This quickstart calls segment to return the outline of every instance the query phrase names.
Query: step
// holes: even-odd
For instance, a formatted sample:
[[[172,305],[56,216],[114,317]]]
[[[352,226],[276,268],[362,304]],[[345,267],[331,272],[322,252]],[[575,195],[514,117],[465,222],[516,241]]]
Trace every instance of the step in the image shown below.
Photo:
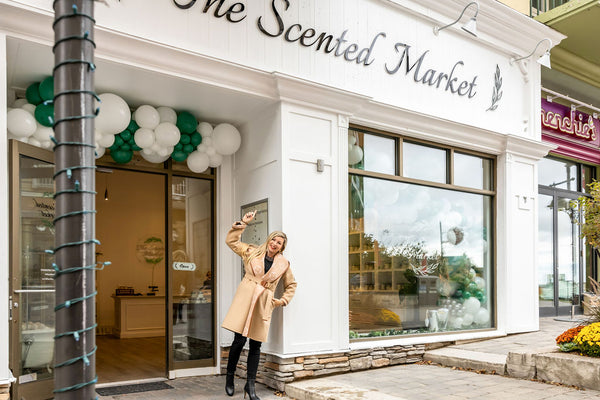
[[[393,396],[371,389],[361,388],[353,385],[349,385],[325,378],[320,378],[317,380],[307,380],[289,383],[285,387],[285,392],[288,397],[297,400],[409,400],[399,396]]]
[[[501,375],[506,375],[506,367],[507,357],[503,354],[494,354],[449,347],[445,347],[440,349],[430,350],[425,352],[423,358],[426,361],[430,361],[445,366],[464,368],[479,371],[484,371]]]

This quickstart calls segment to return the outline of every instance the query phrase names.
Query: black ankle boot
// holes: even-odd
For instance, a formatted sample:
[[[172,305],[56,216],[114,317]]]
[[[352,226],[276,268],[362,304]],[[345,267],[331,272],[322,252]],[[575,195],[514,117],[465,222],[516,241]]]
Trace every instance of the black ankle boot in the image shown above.
[[[249,400],[260,400],[260,398],[256,395],[255,390],[255,379],[252,379],[248,378],[246,383],[244,387],[244,399],[246,398],[246,394],[250,395],[249,396]]]
[[[227,395],[229,396],[233,396],[234,394],[235,389],[234,382],[234,373],[232,372],[227,372],[226,377],[226,381],[225,390]]]

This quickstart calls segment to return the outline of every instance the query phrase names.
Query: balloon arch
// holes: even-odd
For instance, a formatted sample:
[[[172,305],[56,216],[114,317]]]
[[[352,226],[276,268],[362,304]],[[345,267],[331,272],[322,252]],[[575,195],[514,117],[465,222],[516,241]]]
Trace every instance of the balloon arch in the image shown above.
[[[150,105],[141,105],[132,114],[128,104],[118,95],[111,93],[99,94],[98,111],[95,122],[95,132],[96,158],[102,157],[108,148],[115,163],[126,164],[133,158],[133,152],[138,151],[143,158],[152,163],[162,163],[170,157],[177,162],[187,162],[188,169],[199,174],[210,167],[215,168],[221,164],[224,156],[234,154],[241,146],[241,135],[233,125],[226,123],[217,124],[214,128],[209,122],[199,122],[190,112],[182,111],[178,113],[170,107],[154,107]],[[8,108],[7,117],[8,137],[43,148],[50,149],[52,144],[54,117],[53,96],[54,98],[53,77],[47,77],[43,81],[34,83],[28,86],[25,98],[18,99]]]

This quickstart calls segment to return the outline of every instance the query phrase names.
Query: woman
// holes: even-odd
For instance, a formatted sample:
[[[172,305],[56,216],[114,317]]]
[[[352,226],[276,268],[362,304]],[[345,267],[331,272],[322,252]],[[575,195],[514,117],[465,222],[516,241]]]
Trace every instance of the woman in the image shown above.
[[[250,340],[249,351],[247,359],[247,381],[244,387],[244,399],[247,393],[251,400],[260,400],[255,394],[255,382],[260,356],[261,343],[266,341],[270,324],[271,315],[275,307],[286,306],[293,297],[297,284],[289,266],[289,261],[284,258],[282,254],[287,244],[287,237],[283,232],[277,231],[271,233],[264,244],[257,247],[240,241],[241,235],[248,224],[254,217],[257,211],[245,213],[241,221],[235,222],[227,235],[226,242],[231,249],[243,259],[245,274],[236,292],[229,310],[221,326],[233,332],[235,336],[229,352],[226,380],[226,393],[232,397],[234,393],[234,375],[241,352],[248,337]],[[274,292],[280,279],[283,279],[284,291],[280,299],[273,298]]]

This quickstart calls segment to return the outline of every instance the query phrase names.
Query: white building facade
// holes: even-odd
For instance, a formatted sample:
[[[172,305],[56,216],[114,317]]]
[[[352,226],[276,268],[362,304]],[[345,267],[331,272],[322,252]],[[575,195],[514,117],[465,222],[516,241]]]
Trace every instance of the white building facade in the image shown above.
[[[166,326],[165,378],[218,373],[233,335],[219,327],[241,278],[240,261],[224,244],[225,234],[244,206],[267,203],[268,229],[285,231],[290,240],[286,252],[299,287],[290,305],[274,312],[262,374],[266,383],[279,388],[287,381],[328,372],[309,368],[305,360],[347,357],[350,351],[406,346],[405,363],[427,343],[488,337],[539,329],[536,260],[538,204],[537,162],[554,147],[541,141],[540,110],[540,66],[530,59],[512,64],[509,59],[529,54],[538,42],[548,36],[556,45],[564,36],[493,0],[479,0],[476,37],[459,28],[477,11],[466,1],[353,0],[301,1],[292,0],[178,1],[110,1],[96,4],[96,91],[117,93],[133,108],[145,104],[184,109],[213,125],[226,122],[237,126],[242,138],[241,148],[213,170],[212,246],[212,351],[209,362],[176,364],[173,327]],[[9,1],[0,0],[0,116],[8,110],[30,84],[52,73],[52,0]],[[0,384],[23,388],[41,378],[14,363],[22,357],[22,334],[8,302],[16,301],[13,266],[21,257],[15,251],[10,200],[16,189],[7,171],[2,178],[0,244],[4,261],[0,267],[0,334],[6,339],[0,348]],[[166,320],[170,322],[175,298],[172,271],[161,282]],[[4,166],[13,165],[6,118],[0,118],[0,157]],[[166,239],[166,266],[173,265],[172,242]],[[351,369],[353,364],[347,359],[329,372]],[[455,21],[465,11],[459,23],[435,33],[433,29]],[[355,368],[382,366],[372,359]],[[45,398],[33,389],[28,398]]]

